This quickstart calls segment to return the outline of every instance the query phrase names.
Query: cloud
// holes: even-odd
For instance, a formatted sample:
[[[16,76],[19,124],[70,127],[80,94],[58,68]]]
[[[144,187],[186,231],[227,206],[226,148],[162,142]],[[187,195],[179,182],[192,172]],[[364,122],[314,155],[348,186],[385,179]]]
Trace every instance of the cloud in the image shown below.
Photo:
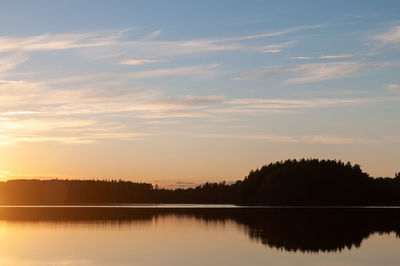
[[[187,119],[201,119],[209,121],[216,119],[228,118],[232,115],[262,115],[268,113],[288,113],[307,108],[321,108],[361,104],[387,100],[375,98],[330,98],[308,99],[276,99],[260,98],[228,99],[223,95],[200,95],[166,96],[160,91],[147,88],[139,88],[126,87],[128,83],[120,83],[120,76],[116,76],[117,84],[110,80],[104,82],[92,83],[80,85],[64,83],[60,88],[59,83],[15,80],[0,80],[0,144],[12,144],[21,142],[44,141],[54,141],[66,143],[91,143],[109,139],[134,140],[148,138],[157,134],[147,122],[154,120],[161,121],[169,120],[173,123]],[[171,72],[155,70],[136,72],[135,77],[154,77],[166,75],[191,75],[209,71],[216,66],[204,65],[198,65],[185,70],[178,68]],[[139,131],[133,127],[132,120],[140,120],[142,125],[146,125]]]
[[[223,105],[225,97],[222,95],[207,95],[203,96],[197,95],[186,95],[188,96],[176,97],[163,97],[155,100],[148,104],[144,106],[146,113],[140,116],[149,119],[183,118],[203,118],[210,117],[209,108],[218,105]],[[174,120],[173,123],[177,123]]]
[[[180,76],[193,75],[201,73],[206,73],[218,67],[220,65],[218,64],[212,64],[210,65],[198,65],[183,67],[173,68],[159,69],[143,71],[133,72],[130,73],[125,75],[126,77],[133,78],[154,78],[158,77],[175,76]]]
[[[146,37],[145,40],[151,40],[157,37],[161,34],[161,30],[157,30],[153,32]]]
[[[308,57],[303,56],[299,57],[291,57],[291,59],[295,59],[304,60],[312,59],[312,57]]]
[[[287,113],[296,112],[300,109],[311,108],[320,108],[362,104],[388,100],[384,98],[327,98],[305,99],[253,98],[232,99],[228,100],[224,95],[202,95],[166,96],[158,91],[128,91],[119,93],[114,89],[111,95],[109,91],[95,87],[91,89],[86,88],[79,90],[54,90],[44,87],[40,89],[40,85],[23,83],[18,85],[8,86],[8,94],[0,96],[4,110],[2,114],[9,117],[34,116],[40,116],[50,113],[55,116],[95,115],[100,119],[106,115],[122,116],[131,115],[142,118],[149,119],[182,118],[205,118],[214,119],[215,115],[230,114],[252,115],[270,113]],[[18,88],[24,89],[18,93]],[[45,98],[40,95],[47,94]],[[3,89],[7,88],[4,84]]]
[[[261,140],[271,142],[283,142],[287,143],[296,142],[296,138],[291,136],[268,135],[240,135],[220,134],[202,134],[204,135],[199,135],[199,137],[208,138],[216,138],[231,139],[235,139],[256,140]]]
[[[362,104],[386,100],[387,99],[367,98],[328,98],[306,99],[271,99],[249,98],[244,98],[242,99],[234,99],[229,101],[225,101],[225,106],[217,109],[210,110],[211,113],[232,113],[254,115],[266,113],[292,113],[300,109],[317,108],[323,108],[341,106],[349,106]]]
[[[29,59],[29,57],[25,55],[21,54],[15,54],[9,56],[0,58],[0,74],[4,72],[5,72],[9,71],[13,69],[17,66],[23,63]]]
[[[228,37],[181,40],[153,40],[161,34],[161,30],[157,30],[151,33],[142,39],[127,39],[126,33],[131,29],[108,31],[103,31],[79,33],[48,33],[37,35],[20,37],[6,36],[0,37],[0,52],[23,52],[25,53],[42,51],[51,51],[73,49],[85,49],[83,55],[99,59],[103,59],[112,58],[118,62],[129,61],[125,59],[127,54],[134,60],[127,64],[131,64],[150,63],[142,60],[155,60],[151,58],[160,58],[164,60],[167,58],[195,53],[239,50],[251,52],[275,52],[291,44],[293,42],[285,42],[276,44],[262,45],[250,42],[253,40],[261,39],[288,34],[303,30],[320,28],[324,25],[309,25],[289,28],[277,31],[257,34]]]
[[[377,40],[381,42],[385,45],[393,43],[400,43],[400,26],[394,26],[384,33],[383,34],[379,34],[374,36],[373,39]]]
[[[111,123],[104,117],[114,112],[123,112],[133,98],[140,102],[144,96],[139,93],[131,93],[127,95],[98,95],[91,93],[97,89],[83,90],[55,89],[41,83],[19,81],[3,80],[0,84],[0,103],[0,144],[12,144],[20,142],[45,141],[54,141],[68,143],[91,143],[103,139],[135,139],[149,135],[147,132],[139,132],[133,130],[117,120]],[[92,119],[83,118],[86,115],[91,115]]]
[[[188,96],[180,97],[167,97],[161,100],[160,101],[164,103],[195,106],[202,105],[212,105],[222,103],[225,97],[222,95],[208,95],[204,96],[192,95],[186,95]]]
[[[253,35],[249,35],[237,37],[225,38],[220,39],[219,42],[239,41],[249,40],[254,39],[265,38],[269,37],[278,36],[303,30],[310,29],[316,29],[324,27],[324,25],[311,25],[307,26],[302,26],[294,27],[275,32],[265,33]]]
[[[65,77],[45,80],[47,85],[52,85],[74,83],[87,83],[96,84],[96,86],[101,86],[121,84],[125,83],[128,79],[141,79],[154,78],[174,76],[188,76],[209,77],[214,75],[220,72],[218,68],[222,64],[202,64],[198,65],[194,65],[179,67],[155,69],[150,70],[130,72],[118,73],[106,73],[87,75]],[[1,85],[1,79],[0,82]]]
[[[14,144],[20,142],[33,142],[52,141],[66,143],[92,143],[102,139],[133,139],[152,135],[147,133],[134,133],[127,130],[127,128],[110,124],[106,124],[93,120],[87,120],[67,118],[67,119],[61,117],[51,118],[44,116],[37,116],[34,118],[3,118],[0,122],[0,144],[5,145]]]
[[[159,62],[158,60],[150,59],[130,59],[128,60],[124,60],[119,62],[119,64],[126,65],[140,65],[148,63],[154,63]]]
[[[400,84],[396,84],[392,83],[392,84],[387,85],[387,89],[391,90],[392,91],[400,92]]]
[[[71,89],[67,86],[64,90],[45,83],[8,80],[1,80],[0,85],[0,103],[0,144],[11,144],[21,142],[54,141],[66,143],[91,143],[108,139],[141,139],[153,136],[157,132],[147,131],[145,127],[139,132],[130,126],[125,119],[127,117],[144,120],[145,123],[154,120],[160,121],[173,118],[172,124],[181,119],[198,118],[210,120],[217,118],[223,118],[225,114],[255,115],[259,114],[292,112],[304,108],[320,108],[368,103],[379,99],[356,98],[320,99],[259,99],[251,98],[227,100],[224,95],[204,95],[164,96],[160,91],[142,90],[117,92],[118,87],[109,84],[113,89],[111,95],[107,84],[104,88],[92,86]],[[291,140],[285,137],[285,141]],[[108,122],[111,117],[112,123]]]
[[[341,54],[339,55],[330,55],[320,56],[321,59],[337,59],[346,58],[350,58],[355,56],[355,54]]]
[[[300,141],[302,138],[306,142],[324,144],[350,144],[363,143],[367,143],[371,142],[371,140],[359,138],[345,137],[341,136],[323,135],[313,135],[309,136],[305,136],[300,138]]]
[[[295,77],[290,78],[285,81],[287,83],[305,83],[322,81],[342,78],[347,77],[356,72],[364,69],[379,68],[384,66],[384,63],[371,63],[349,62],[332,62],[328,63],[304,64],[303,65],[297,66],[287,70],[289,74],[293,74]]]
[[[286,136],[278,135],[241,135],[219,134],[203,134],[198,137],[209,138],[215,138],[234,139],[255,140],[268,142],[289,143],[305,143],[328,144],[352,144],[359,143],[372,142],[370,140],[348,137],[329,135],[312,135],[298,136],[294,136],[284,135]]]
[[[359,62],[328,62],[326,63],[314,63],[285,67],[270,67],[252,70],[241,74],[236,75],[235,79],[237,80],[250,78],[283,77],[285,83],[296,84],[316,82],[348,77],[357,72],[363,70],[378,68],[382,68],[390,63],[372,62],[367,63]]]
[[[305,100],[303,99],[298,100],[290,99],[268,99],[250,98],[245,99],[238,99],[229,101],[228,103],[234,105],[249,106],[253,106],[257,108],[278,109],[288,109],[309,108],[326,107],[342,105],[350,105],[363,103],[367,103],[372,101],[376,101],[378,99],[360,98],[321,98]]]
[[[273,49],[271,50],[264,50],[261,52],[266,53],[278,53],[282,51],[278,49]]]
[[[234,37],[227,37],[217,38],[201,39],[174,41],[160,41],[144,42],[138,41],[126,42],[125,45],[129,45],[132,47],[143,48],[142,53],[149,48],[152,52],[151,56],[165,57],[172,56],[203,52],[231,51],[235,50],[253,52],[259,52],[274,53],[278,52],[283,48],[291,45],[294,41],[288,41],[276,44],[261,45],[251,44],[248,41],[283,35],[309,29],[315,29],[325,27],[322,25],[311,25],[307,26],[303,26],[288,28],[283,30],[272,32],[250,35],[246,35]]]
[[[146,41],[140,40],[121,42],[118,47],[119,51],[121,51],[121,56],[128,54],[135,57],[149,59],[158,58],[162,60],[168,59],[174,57],[198,53],[209,53],[229,51],[239,51],[260,53],[267,51],[280,50],[290,45],[293,42],[285,42],[266,45],[259,45],[258,43],[244,42],[221,38],[222,39],[205,39],[160,41]],[[94,57],[99,56],[94,53]],[[100,56],[104,56],[102,52]]]
[[[208,117],[207,113],[206,112],[196,111],[174,111],[166,110],[162,112],[149,112],[146,114],[141,115],[142,118],[149,119],[158,119],[177,118],[204,118]]]
[[[18,51],[22,52],[35,51],[63,50],[67,49],[86,48],[115,45],[124,31],[119,31],[115,32],[100,32],[78,33],[54,34],[48,33],[40,35],[23,37],[0,37],[0,51],[3,52]]]
[[[226,51],[240,51],[266,53],[277,53],[294,42],[270,43],[263,39],[309,29],[316,29],[322,27],[318,25],[285,29],[280,31],[223,38],[177,40],[160,40],[160,31],[155,31],[140,39],[129,39],[120,31],[56,34],[46,34],[24,37],[0,37],[0,51],[9,55],[0,59],[0,73],[8,73],[0,78],[0,144],[8,144],[37,141],[55,141],[65,143],[91,143],[108,139],[142,139],[157,135],[154,124],[177,123],[193,118],[203,121],[219,121],[239,115],[263,115],[267,113],[285,113],[296,112],[300,109],[361,104],[375,100],[366,99],[229,99],[217,93],[206,94],[207,88],[196,95],[190,95],[194,90],[189,90],[181,96],[170,96],[164,89],[170,84],[157,87],[148,87],[147,81],[138,79],[151,79],[163,77],[187,77],[194,78],[222,72],[219,64],[201,64],[160,68],[154,68],[154,63],[166,60],[173,57],[195,53]],[[145,65],[147,70],[131,67],[117,67],[124,72],[92,73],[82,76],[54,78],[39,80],[43,73],[27,78],[20,75],[7,75],[14,69],[28,60],[30,53],[63,50],[67,49],[82,50],[82,55],[95,57],[99,55],[109,58],[114,67],[116,62],[123,65]],[[250,76],[281,76],[286,83],[304,83],[346,77],[360,70],[383,66],[379,63],[333,62],[333,63],[292,65],[287,68],[280,67],[256,69]],[[273,141],[299,141],[291,136],[247,136]],[[313,141],[335,142],[335,138],[331,136],[314,137]],[[178,95],[177,88],[166,88]],[[311,57],[298,57],[295,59],[311,59]],[[52,69],[46,70],[51,74],[56,74]],[[138,125],[143,126],[139,130],[134,127]]]
[[[177,97],[164,97],[161,92],[149,90],[130,90],[118,92],[118,87],[112,84],[103,88],[91,85],[86,85],[72,89],[68,86],[62,89],[52,86],[55,84],[9,80],[0,80],[0,87],[0,127],[0,144],[12,144],[20,142],[45,141],[54,141],[66,143],[91,143],[107,139],[140,139],[155,135],[153,132],[146,132],[146,130],[137,131],[127,122],[126,117],[148,121],[154,119],[177,118],[184,119],[205,117],[210,116],[205,109],[223,103],[225,97],[221,95],[189,95]],[[119,86],[125,87],[125,83]],[[111,117],[113,122],[109,122]]]
[[[305,99],[277,99],[247,98],[227,100],[215,107],[211,106],[209,108],[202,110],[201,114],[208,115],[209,120],[215,119],[213,115],[241,115],[239,116],[248,115],[281,114],[289,114],[297,112],[302,109],[323,108],[345,106],[352,106],[377,102],[381,102],[393,100],[399,100],[392,97],[390,98],[327,98]]]

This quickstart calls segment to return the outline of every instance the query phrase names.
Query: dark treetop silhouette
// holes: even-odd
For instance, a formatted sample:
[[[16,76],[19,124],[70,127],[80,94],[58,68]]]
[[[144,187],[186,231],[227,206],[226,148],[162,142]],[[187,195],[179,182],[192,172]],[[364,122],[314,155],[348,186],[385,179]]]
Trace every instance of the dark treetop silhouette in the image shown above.
[[[334,160],[303,159],[272,163],[250,172],[242,181],[238,181],[232,184],[223,183],[206,183],[195,188],[169,190],[158,188],[146,183],[136,183],[128,181],[102,180],[11,180],[0,183],[0,205],[85,204],[149,203],[229,203],[243,205],[283,205],[298,206],[379,205],[400,205],[400,173],[396,174],[395,178],[372,178],[361,170],[359,165],[353,165]]]

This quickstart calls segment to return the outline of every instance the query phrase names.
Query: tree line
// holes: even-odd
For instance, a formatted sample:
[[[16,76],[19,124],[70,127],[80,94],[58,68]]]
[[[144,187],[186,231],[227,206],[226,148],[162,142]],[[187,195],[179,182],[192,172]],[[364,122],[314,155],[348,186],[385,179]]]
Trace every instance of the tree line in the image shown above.
[[[169,189],[159,188],[149,183],[137,183],[129,181],[119,180],[12,180],[0,182],[0,205],[93,204],[152,203],[195,203],[218,204],[259,205],[311,206],[374,205],[400,205],[400,173],[395,174],[395,178],[373,178],[361,170],[360,165],[333,160],[303,159],[301,160],[289,160],[272,163],[251,171],[243,180],[239,180],[233,183],[205,183],[194,188],[178,189]]]

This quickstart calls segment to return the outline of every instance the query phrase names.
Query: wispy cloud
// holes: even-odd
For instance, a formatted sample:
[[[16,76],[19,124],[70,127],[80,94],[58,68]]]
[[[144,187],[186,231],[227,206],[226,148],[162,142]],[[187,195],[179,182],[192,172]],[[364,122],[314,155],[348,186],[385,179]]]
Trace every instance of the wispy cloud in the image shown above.
[[[270,50],[264,50],[261,52],[266,53],[278,53],[282,51],[278,49],[272,49]]]
[[[21,64],[25,62],[29,57],[25,55],[21,54],[13,54],[8,56],[0,58],[0,74],[11,70],[15,68],[16,66]]]
[[[217,42],[241,41],[253,39],[267,38],[268,37],[278,36],[303,30],[323,28],[325,26],[323,25],[310,25],[306,26],[301,26],[289,28],[280,31],[250,35],[242,36],[238,37],[224,38],[217,40]]]
[[[312,59],[312,57],[301,56],[299,57],[291,57],[291,59],[295,59],[304,60]]]
[[[257,52],[262,53],[265,51],[273,51],[277,52],[291,45],[294,42],[285,42],[260,45],[258,41],[254,43],[248,41],[258,38],[262,38],[263,37],[251,36],[241,36],[243,37],[231,38],[209,39],[177,40],[165,41],[156,41],[138,40],[122,42],[118,44],[121,54],[130,54],[130,57],[134,56],[140,58],[145,58],[151,60],[155,58],[160,59],[167,59],[172,57],[181,56],[198,53],[211,53],[229,51],[234,51]]]
[[[287,136],[277,135],[241,135],[219,134],[203,134],[198,137],[211,138],[238,139],[253,140],[269,142],[288,143],[305,143],[328,144],[351,144],[360,143],[371,142],[371,140],[349,137],[330,135],[313,135],[297,136],[293,136],[285,135]]]
[[[257,140],[261,140],[271,142],[286,142],[284,143],[291,142],[295,142],[297,141],[295,137],[291,136],[271,135],[241,135],[221,134],[201,134],[203,135],[199,135],[199,137],[210,138],[215,138],[232,139],[236,139]]]
[[[160,121],[168,119],[175,123],[181,119],[198,118],[209,120],[225,118],[231,115],[262,115],[268,113],[288,113],[307,108],[320,108],[361,104],[385,100],[374,98],[333,98],[305,99],[264,99],[260,98],[228,99],[223,95],[202,95],[166,96],[161,91],[143,90],[124,90],[118,93],[118,88],[110,83],[111,87],[87,86],[61,89],[47,83],[10,80],[0,80],[0,103],[0,144],[11,144],[21,142],[44,141],[54,141],[66,143],[91,143],[107,139],[141,139],[154,136],[157,132],[143,130],[138,131],[129,124],[125,118],[141,119],[145,123],[153,120]],[[150,77],[162,75],[156,72],[145,73],[138,76],[145,77]],[[108,122],[111,116],[113,122]],[[290,141],[285,136],[285,141]]]
[[[195,76],[201,78],[209,78],[224,72],[219,68],[222,64],[200,64],[198,65],[191,65],[179,67],[162,68],[158,68],[150,70],[139,71],[123,72],[116,73],[112,72],[108,72],[95,74],[73,76],[69,76],[58,78],[47,79],[47,80],[41,84],[52,85],[64,85],[70,83],[83,83],[90,84],[90,86],[102,87],[107,86],[112,86],[124,84],[129,80],[136,79],[143,79],[164,77]]]
[[[297,66],[288,70],[289,74],[293,74],[295,77],[290,78],[285,81],[287,83],[305,83],[322,81],[335,79],[347,77],[360,70],[362,70],[382,67],[386,65],[385,63],[371,63],[349,62],[332,62],[328,63],[304,64],[303,65]]]
[[[152,70],[133,72],[130,73],[123,76],[125,76],[131,78],[153,78],[157,77],[176,76],[180,76],[193,75],[203,73],[203,74],[211,71],[221,65],[219,64],[212,64],[210,65],[196,65],[183,67],[173,68],[158,69]]]
[[[391,90],[392,91],[400,92],[400,84],[396,84],[392,83],[392,84],[387,85],[387,89]]]
[[[187,105],[195,106],[200,105],[206,105],[222,103],[225,97],[222,95],[208,95],[204,96],[194,95],[186,95],[188,96],[180,97],[166,97],[160,100],[161,102],[166,103],[172,104]]]
[[[137,131],[126,121],[126,117],[132,117],[146,121],[150,119],[207,117],[206,108],[224,103],[224,95],[190,95],[178,97],[164,96],[159,92],[145,90],[116,92],[114,86],[111,95],[109,88],[87,87],[69,89],[69,87],[62,89],[44,83],[3,80],[0,83],[0,103],[0,144],[11,144],[21,142],[44,141],[54,141],[68,143],[90,143],[105,139],[140,139],[156,134],[143,131]],[[107,122],[112,116],[113,123]]]
[[[321,108],[343,106],[351,106],[386,100],[387,99],[365,98],[328,98],[306,99],[270,99],[248,98],[243,99],[237,99],[226,101],[227,108],[220,108],[209,112],[220,113],[254,114],[255,115],[265,113],[292,113],[298,111],[299,109],[316,108]]]
[[[350,105],[363,103],[367,103],[372,101],[376,101],[378,99],[364,98],[330,98],[304,99],[295,100],[293,99],[264,99],[249,98],[245,99],[240,99],[232,100],[227,103],[237,105],[247,105],[257,107],[271,108],[278,109],[287,109],[308,108],[327,107],[331,106],[346,105]]]
[[[119,64],[126,65],[140,65],[148,63],[154,63],[159,62],[158,60],[150,59],[130,59],[128,60],[123,60],[119,62]]]
[[[162,86],[155,88],[142,85],[151,79],[170,77],[191,77],[214,75],[223,71],[219,64],[196,64],[184,66],[180,65],[144,70],[134,67],[117,67],[125,70],[118,72],[94,73],[79,77],[50,78],[38,82],[35,76],[31,81],[2,75],[0,81],[0,144],[7,144],[32,141],[54,141],[66,143],[91,143],[106,139],[141,139],[157,134],[149,129],[150,125],[165,124],[166,120],[176,123],[191,118],[207,121],[229,118],[235,115],[263,115],[267,113],[287,113],[296,112],[300,109],[364,104],[375,100],[358,98],[350,99],[231,99],[219,93],[206,93],[202,92],[180,96],[168,96],[168,91]],[[7,73],[28,60],[30,53],[71,49],[85,49],[83,54],[94,52],[108,55],[107,51],[115,51],[119,53],[109,53],[113,67],[116,63],[124,65],[140,65],[166,61],[169,57],[201,52],[212,52],[233,50],[266,53],[278,53],[294,42],[287,42],[267,44],[262,39],[291,33],[307,29],[318,29],[321,25],[292,28],[280,31],[224,38],[164,41],[160,39],[160,31],[155,31],[140,39],[127,40],[122,31],[74,34],[48,34],[26,37],[0,37],[0,51],[8,55],[0,59],[0,73]],[[383,67],[384,63],[338,62],[316,64],[307,64],[262,68],[249,73],[248,77],[271,76],[280,76],[285,83],[306,83],[346,77],[364,69]],[[300,141],[289,136],[255,136],[251,137],[275,141]],[[145,127],[137,131],[131,120],[139,121]],[[335,141],[326,136],[312,141]],[[330,55],[330,58],[346,58],[350,55]],[[311,57],[298,57],[295,59],[311,59]]]
[[[40,35],[23,37],[0,37],[0,51],[3,52],[18,51],[23,52],[53,50],[60,50],[80,48],[85,48],[105,46],[113,45],[117,44],[117,41],[125,31],[116,31],[114,32],[100,32],[78,33],[54,34],[48,33]]]
[[[257,34],[217,38],[210,38],[186,40],[155,40],[161,35],[161,30],[157,30],[151,33],[144,38],[140,39],[130,39],[126,38],[126,34],[129,30],[104,31],[80,33],[65,33],[59,34],[51,33],[47,33],[39,35],[19,37],[9,36],[0,37],[0,52],[20,52],[29,53],[29,52],[62,50],[73,49],[85,49],[85,56],[92,56],[98,58],[119,58],[122,64],[140,64],[153,62],[156,58],[163,59],[183,55],[195,53],[239,50],[253,52],[260,52],[275,53],[293,42],[286,42],[275,44],[269,44],[259,45],[259,43],[252,43],[249,41],[288,34],[309,29],[317,29],[323,27],[323,25],[311,25],[288,28],[276,31]],[[120,59],[127,56],[134,59]]]
[[[364,62],[330,62],[326,63],[318,63],[304,64],[288,67],[269,67],[261,69],[257,69],[238,75],[235,79],[257,78],[262,77],[262,78],[269,77],[283,77],[285,83],[297,84],[300,83],[307,83],[323,81],[348,77],[359,71],[364,70],[384,67],[388,65],[388,63],[376,62],[362,63]]]
[[[306,142],[314,143],[327,144],[349,144],[364,143],[375,142],[373,141],[368,139],[349,137],[344,136],[326,135],[310,135],[308,136],[304,136],[299,138],[299,141],[302,141],[302,139]]]
[[[86,120],[69,118],[40,116],[35,116],[35,118],[21,118],[16,117],[4,119],[4,117],[0,122],[0,144],[5,145],[14,144],[20,142],[40,142],[47,141],[67,143],[92,143],[103,139],[134,139],[148,136],[153,134],[145,133],[133,132],[122,126],[111,124],[107,124],[93,120]]]
[[[158,30],[154,31],[145,38],[145,40],[151,40],[157,37],[161,34],[161,30]]]
[[[393,43],[400,43],[400,26],[398,25],[393,27],[392,27],[384,33],[373,36],[375,37],[372,38],[382,42],[385,45]]]
[[[341,54],[339,55],[328,55],[320,56],[321,59],[337,59],[346,58],[350,58],[355,56],[355,54]]]
[[[25,141],[56,141],[68,143],[89,143],[111,138],[127,139],[144,138],[151,135],[144,130],[139,132],[130,127],[124,117],[134,117],[145,121],[171,119],[205,118],[209,119],[222,118],[226,115],[232,114],[249,115],[292,112],[302,108],[318,108],[360,104],[380,100],[363,98],[313,99],[256,99],[250,98],[229,100],[223,95],[214,94],[202,95],[166,96],[160,91],[154,91],[146,89],[126,90],[118,91],[119,86],[126,87],[124,83],[120,85],[103,84],[69,88],[69,86],[59,88],[57,83],[32,82],[13,80],[0,80],[0,103],[0,143],[9,144]],[[199,65],[188,69],[158,70],[135,72],[134,77],[139,78],[146,78],[170,75],[187,75],[204,71],[216,66],[207,66]],[[113,117],[113,123],[106,122],[109,117]]]

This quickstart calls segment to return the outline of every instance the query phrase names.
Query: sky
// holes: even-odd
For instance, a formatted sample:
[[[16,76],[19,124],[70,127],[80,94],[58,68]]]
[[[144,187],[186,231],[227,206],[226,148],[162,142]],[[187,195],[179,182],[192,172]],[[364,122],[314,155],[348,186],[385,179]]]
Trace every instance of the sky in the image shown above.
[[[165,187],[186,187],[209,181],[231,181],[244,178],[250,171],[268,163],[287,159],[304,158],[334,159],[356,163],[372,176],[394,176],[400,168],[400,1],[89,1],[78,1],[0,1],[0,177],[4,179],[25,178],[77,178],[124,179],[158,184]]]

